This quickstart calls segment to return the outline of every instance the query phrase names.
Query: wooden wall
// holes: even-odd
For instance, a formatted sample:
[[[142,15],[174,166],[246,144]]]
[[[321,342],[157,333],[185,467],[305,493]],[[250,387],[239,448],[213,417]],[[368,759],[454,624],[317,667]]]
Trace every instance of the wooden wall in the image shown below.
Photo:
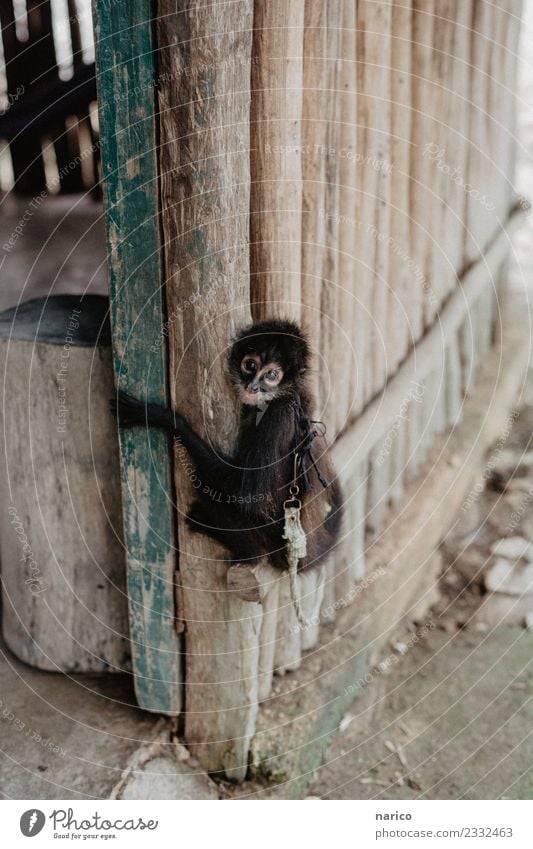
[[[520,1],[510,0],[497,8],[484,0],[291,0],[240,0],[210,5],[159,0],[155,73],[159,74],[158,159],[161,210],[163,267],[169,321],[171,398],[208,437],[229,446],[237,413],[228,402],[223,363],[232,332],[252,316],[291,315],[310,332],[315,356],[316,416],[324,421],[347,499],[343,545],[323,574],[305,577],[304,603],[316,626],[303,630],[296,626],[287,583],[265,564],[255,570],[256,594],[235,589],[221,551],[203,537],[191,537],[181,519],[191,498],[190,482],[178,455],[174,459],[178,517],[179,583],[185,629],[185,737],[207,769],[242,779],[259,702],[269,697],[273,674],[293,670],[319,639],[319,627],[355,598],[354,587],[365,576],[365,548],[393,522],[406,484],[415,478],[436,436],[460,421],[462,400],[475,384],[475,369],[490,347],[496,307],[495,284],[508,250],[504,228],[512,226],[513,137],[512,122]]]

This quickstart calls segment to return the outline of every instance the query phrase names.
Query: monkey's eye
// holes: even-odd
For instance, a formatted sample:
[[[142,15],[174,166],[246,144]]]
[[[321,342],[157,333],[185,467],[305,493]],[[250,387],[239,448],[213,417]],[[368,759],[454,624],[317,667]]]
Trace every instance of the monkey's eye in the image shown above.
[[[255,362],[253,359],[249,358],[250,359],[245,359],[242,364],[243,369],[247,372],[251,373],[255,372],[257,367]]]
[[[265,375],[265,379],[269,381],[274,381],[277,379],[278,375],[277,371],[273,370],[269,370]]]

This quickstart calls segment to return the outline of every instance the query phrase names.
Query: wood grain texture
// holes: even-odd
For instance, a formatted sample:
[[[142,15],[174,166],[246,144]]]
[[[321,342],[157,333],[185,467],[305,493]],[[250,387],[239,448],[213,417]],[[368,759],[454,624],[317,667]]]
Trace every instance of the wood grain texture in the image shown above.
[[[412,131],[410,205],[411,212],[410,251],[417,273],[412,283],[416,287],[418,306],[413,305],[417,315],[416,320],[413,314],[413,326],[416,330],[415,341],[419,338],[425,326],[431,323],[440,303],[439,293],[432,276],[433,245],[431,233],[431,217],[433,206],[432,192],[434,187],[436,167],[433,157],[438,149],[438,141],[435,137],[433,119],[432,50],[434,39],[434,14],[435,0],[413,0],[412,35],[412,86],[411,90],[412,114]]]
[[[336,128],[338,139],[338,221],[336,226],[338,262],[338,276],[334,293],[335,307],[334,327],[336,342],[332,355],[334,359],[335,417],[335,434],[341,431],[354,414],[358,389],[357,377],[360,364],[357,360],[356,351],[359,320],[357,305],[357,194],[358,172],[356,163],[357,147],[357,101],[356,86],[357,70],[356,59],[357,55],[356,4],[347,0],[340,0],[340,38],[338,44],[339,57],[337,65],[336,104]]]
[[[249,137],[253,3],[249,0],[228,4],[205,5],[192,0],[180,4],[179,12],[173,0],[160,0],[158,7],[158,34],[162,81],[160,85],[161,187],[168,311],[172,319],[169,328],[172,401],[198,431],[224,451],[230,449],[237,427],[237,404],[232,403],[224,360],[235,330],[250,320],[249,259],[248,235],[250,194]],[[190,533],[184,518],[193,498],[192,482],[177,455],[175,480],[179,517],[180,570],[186,629],[186,695],[185,740],[206,770],[242,780],[247,768],[247,751],[257,712],[259,644],[261,604],[241,600],[227,589],[227,551],[204,535]]]
[[[131,670],[125,559],[121,529],[120,480],[116,426],[107,412],[108,399],[114,391],[111,349],[69,345],[66,358],[63,345],[18,340],[13,327],[13,338],[0,338],[0,367],[2,375],[1,425],[3,448],[0,460],[0,486],[5,507],[1,514],[0,550],[2,561],[3,612],[2,631],[8,647],[25,663],[54,672],[83,673],[125,672]],[[68,412],[59,420],[58,404],[68,406]]]
[[[316,361],[310,380],[317,403],[317,410],[320,411],[321,370],[326,368],[321,342],[322,320],[322,292],[327,272],[327,234],[334,226],[330,219],[334,212],[329,210],[327,189],[328,125],[326,117],[331,106],[332,97],[330,92],[331,70],[328,61],[328,4],[306,0],[304,16],[304,43],[302,125],[302,188],[301,275],[302,321],[304,329],[313,343],[313,354]]]
[[[471,94],[469,114],[469,138],[467,168],[467,181],[469,188],[466,204],[464,257],[466,263],[474,260],[483,251],[495,232],[494,200],[490,181],[492,173],[490,119],[489,113],[491,88],[490,67],[493,34],[492,29],[493,18],[495,13],[492,4],[484,0],[473,5],[471,60]]]
[[[332,450],[332,458],[336,468],[343,469],[366,456],[391,424],[404,398],[408,396],[413,381],[421,382],[441,361],[444,351],[443,340],[450,339],[462,323],[469,312],[475,314],[474,305],[490,279],[496,273],[508,251],[509,240],[522,221],[522,215],[516,212],[508,220],[505,228],[489,247],[484,256],[471,266],[461,278],[461,287],[456,289],[442,310],[439,319],[423,338],[388,383],[384,392],[370,403],[354,425],[347,429],[336,442]]]
[[[300,286],[301,257],[302,149],[303,48],[304,0],[255,0],[253,24],[251,127],[251,210],[250,227],[252,288],[251,293],[253,318],[260,319],[275,315],[300,321],[301,309]]]
[[[167,403],[167,367],[159,254],[154,77],[154,46],[151,27],[152,5],[146,0],[96,0],[94,7],[102,151],[106,231],[115,374],[117,387],[149,402]],[[132,655],[136,694],[140,706],[149,711],[177,714],[181,707],[181,641],[174,629],[174,591],[175,556],[170,453],[166,435],[137,428],[120,431],[120,444],[124,535],[127,552],[127,574]],[[135,92],[143,91],[142,101]]]
[[[388,356],[390,374],[403,359],[414,338],[420,335],[419,313],[420,294],[413,278],[413,273],[409,266],[409,225],[410,207],[409,203],[412,113],[411,108],[411,85],[412,63],[411,48],[412,0],[393,0],[392,12],[391,67],[391,210],[391,249],[389,259],[389,301],[387,313],[387,336],[390,341]]]
[[[388,352],[391,346],[387,334],[388,284],[390,221],[390,205],[391,74],[390,70],[391,54],[392,0],[376,3],[371,0],[362,0],[357,6],[358,54],[358,151],[363,160],[360,175],[362,190],[360,214],[364,236],[361,244],[370,277],[370,330],[368,342],[367,364],[366,399],[371,397],[385,384],[388,367]]]

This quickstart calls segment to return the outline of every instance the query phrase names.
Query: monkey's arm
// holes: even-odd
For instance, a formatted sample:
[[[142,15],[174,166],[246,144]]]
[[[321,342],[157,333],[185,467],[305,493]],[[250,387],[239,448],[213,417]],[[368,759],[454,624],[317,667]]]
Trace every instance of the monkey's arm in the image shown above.
[[[180,440],[187,450],[205,484],[212,484],[214,480],[218,483],[223,479],[226,483],[226,490],[232,493],[240,483],[236,480],[235,467],[231,457],[223,455],[198,436],[182,415],[172,410],[156,404],[142,402],[123,392],[119,392],[117,398],[110,401],[110,409],[117,419],[120,427],[138,426],[162,428]]]

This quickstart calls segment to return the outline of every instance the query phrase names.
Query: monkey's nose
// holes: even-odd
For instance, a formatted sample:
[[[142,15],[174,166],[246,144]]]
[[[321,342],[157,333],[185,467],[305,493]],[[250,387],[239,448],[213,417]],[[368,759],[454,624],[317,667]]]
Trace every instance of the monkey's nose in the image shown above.
[[[256,393],[259,391],[260,387],[258,383],[254,382],[248,385],[248,391],[252,393]]]

